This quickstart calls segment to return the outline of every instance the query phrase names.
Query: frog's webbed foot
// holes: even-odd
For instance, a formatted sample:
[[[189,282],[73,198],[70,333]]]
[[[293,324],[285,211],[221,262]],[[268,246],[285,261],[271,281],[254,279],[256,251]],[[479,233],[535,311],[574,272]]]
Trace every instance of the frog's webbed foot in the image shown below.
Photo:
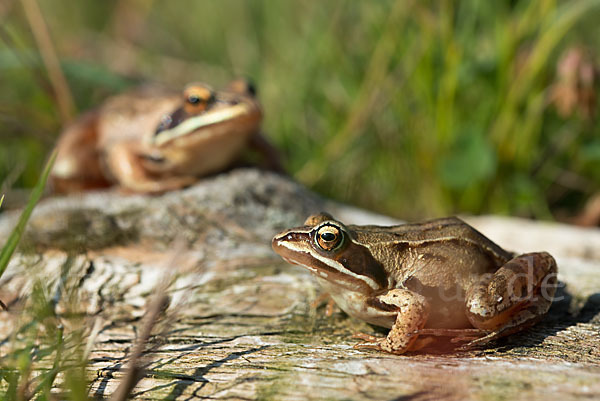
[[[356,348],[360,347],[363,344],[369,345],[381,342],[385,337],[375,336],[364,333],[356,333],[351,337],[357,339],[365,341],[363,342],[365,343],[360,343],[355,345]]]
[[[381,350],[381,343],[386,337],[380,337],[371,335],[364,333],[356,333],[351,337],[357,339],[362,340],[362,342],[354,345],[353,348],[358,349],[374,349]]]
[[[407,351],[417,351],[429,345],[435,341],[433,337],[416,338],[412,342],[405,350],[397,351],[391,351],[385,347],[386,337],[380,337],[371,335],[364,333],[357,333],[352,336],[352,338],[360,339],[364,341],[353,346],[353,348],[358,349],[374,349],[386,352],[389,352],[397,354],[401,354]]]

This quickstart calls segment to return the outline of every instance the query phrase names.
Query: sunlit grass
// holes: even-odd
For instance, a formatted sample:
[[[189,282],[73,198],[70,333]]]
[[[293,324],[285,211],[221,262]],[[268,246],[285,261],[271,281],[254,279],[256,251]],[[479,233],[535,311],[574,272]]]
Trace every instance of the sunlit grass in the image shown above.
[[[69,399],[74,401],[87,400],[87,379],[85,369],[87,362],[84,347],[89,328],[71,309],[77,307],[78,288],[76,285],[78,278],[69,274],[74,261],[70,258],[64,263],[60,278],[42,277],[35,279],[36,272],[29,272],[34,285],[30,294],[18,304],[10,307],[18,310],[0,311],[14,326],[13,333],[0,344],[0,399],[7,401],[44,400],[58,399],[57,394],[67,394]],[[56,154],[52,153],[15,227],[0,251],[0,278],[5,271],[21,238],[32,211],[42,196]],[[56,313],[57,302],[63,302],[65,310],[64,315],[71,315],[66,329]],[[57,278],[60,282],[58,287],[54,284]],[[0,207],[4,199],[3,195],[0,199]],[[54,296],[57,290],[61,296]],[[60,385],[56,384],[60,375]],[[7,309],[6,305],[2,304],[2,308]]]
[[[88,338],[90,323],[78,317],[78,310],[70,310],[78,305],[76,277],[68,277],[73,262],[68,260],[63,266],[58,290],[54,279],[42,278],[36,279],[32,290],[27,299],[22,300],[20,305],[16,305],[18,311],[4,312],[10,315],[10,322],[14,324],[15,330],[2,344],[2,354],[0,358],[0,399],[7,401],[46,400],[66,399],[79,401],[88,400],[87,392],[88,380],[86,375],[87,357],[84,351],[85,344]],[[56,309],[58,301],[66,308],[61,317],[57,315]],[[67,324],[63,326],[64,315],[69,316]],[[57,297],[56,291],[61,291],[63,296]]]
[[[15,250],[20,241],[25,228],[33,210],[40,199],[43,193],[49,175],[56,156],[56,152],[53,152],[50,157],[42,174],[38,181],[37,185],[33,188],[28,202],[21,214],[17,223],[0,251],[0,278],[2,277]],[[0,206],[4,197],[4,195],[0,201]]]
[[[265,111],[265,131],[285,154],[289,171],[308,186],[337,199],[406,218],[427,217],[458,212],[481,213],[507,213],[546,218],[562,208],[573,212],[587,196],[600,188],[600,158],[591,150],[598,148],[598,126],[576,114],[559,117],[549,99],[548,93],[555,80],[557,59],[571,45],[583,45],[598,55],[596,18],[600,15],[597,0],[518,2],[428,2],[392,0],[374,2],[332,1],[282,2],[225,0],[218,2],[193,1],[104,4],[40,1],[79,109],[85,109],[112,93],[141,80],[166,81],[177,87],[192,80],[205,80],[218,87],[239,74],[255,79]],[[16,184],[30,185],[44,145],[47,149],[59,129],[58,110],[36,69],[41,64],[24,19],[16,11],[2,22],[10,40],[0,54],[0,69],[12,84],[0,97],[0,115],[16,111],[19,121],[0,120],[4,132],[37,132],[37,136],[9,137],[0,152],[0,177],[16,165],[23,165],[23,174]]]
[[[66,331],[55,311],[57,303],[63,298],[72,300],[67,306],[73,307],[77,305],[77,287],[73,285],[75,277],[70,278],[69,273],[72,263],[69,258],[63,266],[58,289],[64,296],[55,299],[50,295],[55,289],[55,278],[48,277],[33,279],[37,272],[29,272],[35,284],[27,299],[22,300],[22,304],[14,306],[21,311],[0,311],[4,318],[14,324],[14,329],[11,335],[2,341],[0,357],[0,399],[7,401],[44,400],[56,399],[55,389],[57,377],[61,375],[61,392],[68,393],[71,400],[87,400],[87,380],[85,374],[86,361],[83,351],[83,344],[86,327],[80,320],[71,318]],[[0,251],[0,278],[5,271],[21,238],[28,220],[35,206],[41,197],[55,157],[53,153],[31,194],[29,201],[21,213],[19,220]],[[0,199],[0,207],[4,199],[3,195]],[[2,301],[2,309],[8,309]]]

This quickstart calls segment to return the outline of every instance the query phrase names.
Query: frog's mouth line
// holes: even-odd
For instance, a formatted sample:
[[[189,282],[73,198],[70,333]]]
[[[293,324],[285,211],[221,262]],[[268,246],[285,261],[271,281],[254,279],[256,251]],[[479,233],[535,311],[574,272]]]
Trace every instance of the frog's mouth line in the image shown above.
[[[291,264],[300,266],[305,268],[312,272],[317,272],[317,269],[314,268],[303,263],[288,257],[282,256],[281,256],[286,262]]]
[[[163,131],[151,139],[152,144],[156,146],[160,146],[171,140],[185,135],[200,128],[220,123],[224,121],[230,120],[248,113],[248,107],[244,104],[240,104],[210,112],[193,117],[187,119],[180,124],[168,130]]]
[[[297,250],[295,253],[304,254],[311,258],[313,262],[319,265],[319,268],[305,262],[302,262],[287,255],[278,252],[276,248],[291,249],[286,245],[286,241],[281,241],[275,238],[273,243],[273,247],[278,254],[288,263],[301,266],[305,268],[318,277],[342,285],[343,281],[347,283],[347,288],[354,291],[365,292],[367,287],[372,290],[376,290],[381,287],[370,277],[353,272],[348,269],[342,264],[333,262],[319,256]]]

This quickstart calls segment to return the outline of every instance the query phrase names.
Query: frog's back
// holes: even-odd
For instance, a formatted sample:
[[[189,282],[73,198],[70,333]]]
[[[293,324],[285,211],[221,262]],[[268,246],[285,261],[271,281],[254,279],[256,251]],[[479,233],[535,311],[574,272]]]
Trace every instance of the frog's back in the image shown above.
[[[370,235],[369,247],[377,260],[388,261],[388,270],[400,285],[409,279],[418,280],[425,286],[466,287],[481,274],[494,272],[514,255],[506,251],[459,218],[450,217],[417,223],[381,228],[353,226],[352,230],[360,243],[362,235]]]
[[[485,274],[494,272],[512,258],[512,254],[504,250],[466,223],[455,217],[451,217],[419,223],[388,227],[378,230],[372,228],[366,229],[380,237],[375,240],[371,239],[371,252],[379,261],[388,261],[386,268],[393,279],[393,286],[406,288],[426,296],[431,306],[430,320],[436,327],[447,328],[471,327],[464,312],[466,291]],[[358,239],[367,232],[357,226],[354,232]]]
[[[488,247],[492,248],[498,253],[505,251],[474,228],[458,217],[447,217],[416,223],[409,223],[396,226],[392,226],[388,228],[389,233],[393,234],[400,239],[413,242],[426,241],[438,241],[446,239],[461,238],[471,242],[483,242]]]
[[[104,148],[112,144],[129,140],[143,142],[143,138],[154,134],[162,118],[176,109],[181,102],[181,94],[175,91],[155,85],[145,85],[108,99],[101,108],[102,116],[99,122],[99,147]]]

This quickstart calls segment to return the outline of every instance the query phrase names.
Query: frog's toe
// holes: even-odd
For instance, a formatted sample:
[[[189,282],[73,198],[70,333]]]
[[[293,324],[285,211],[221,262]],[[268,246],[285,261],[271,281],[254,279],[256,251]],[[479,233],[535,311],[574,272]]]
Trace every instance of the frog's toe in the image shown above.
[[[364,333],[356,333],[351,337],[357,339],[362,340],[366,343],[379,343],[386,337],[380,337],[371,335]]]
[[[325,316],[330,317],[333,315],[335,306],[336,306],[335,302],[329,293],[324,293],[320,295],[314,300],[310,304],[311,309],[317,309],[324,303],[326,303]]]
[[[355,349],[372,349],[380,351],[382,350],[381,344],[380,343],[362,342],[357,344],[356,344],[352,347]]]
[[[488,334],[482,337],[477,338],[472,340],[456,349],[462,351],[467,351],[479,346],[484,345],[503,336],[504,334],[502,330],[498,330],[500,331],[495,331]]]
[[[379,337],[371,335],[364,333],[357,333],[352,336],[352,338],[358,339],[363,341],[353,346],[354,349],[371,349],[382,350],[382,343],[385,339],[385,337]]]

